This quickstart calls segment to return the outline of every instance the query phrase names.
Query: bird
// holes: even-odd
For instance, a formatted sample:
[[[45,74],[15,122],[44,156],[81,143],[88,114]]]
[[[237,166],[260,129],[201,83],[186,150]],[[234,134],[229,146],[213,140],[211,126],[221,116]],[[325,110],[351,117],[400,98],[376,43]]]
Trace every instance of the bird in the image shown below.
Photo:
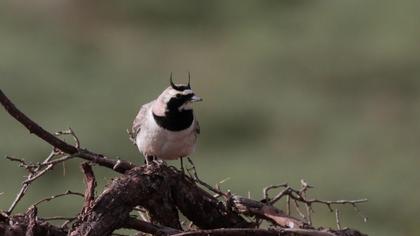
[[[174,84],[171,72],[170,77],[170,85],[154,100],[141,106],[139,111],[132,124],[132,128],[130,133],[131,139],[145,158],[147,167],[154,162],[159,163],[164,162],[164,160],[173,160],[180,159],[181,165],[181,169],[183,172],[183,158],[188,156],[195,151],[198,136],[200,133],[200,127],[196,117],[193,111],[193,103],[204,100],[195,94],[190,85],[190,73],[188,73],[188,84]]]

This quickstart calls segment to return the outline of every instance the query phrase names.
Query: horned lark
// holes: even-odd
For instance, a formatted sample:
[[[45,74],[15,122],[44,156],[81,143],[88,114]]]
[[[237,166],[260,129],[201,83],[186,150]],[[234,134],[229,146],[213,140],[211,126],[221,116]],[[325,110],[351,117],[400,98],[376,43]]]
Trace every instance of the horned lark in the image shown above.
[[[144,155],[147,165],[152,160],[168,160],[181,159],[181,167],[183,170],[182,163],[182,158],[191,154],[195,149],[197,137],[200,132],[199,124],[193,113],[193,103],[199,101],[203,100],[193,92],[190,85],[190,75],[188,74],[189,79],[188,84],[174,84],[171,73],[170,80],[170,86],[162,92],[158,98],[142,106],[133,122],[131,134],[131,138],[137,146],[140,152]]]

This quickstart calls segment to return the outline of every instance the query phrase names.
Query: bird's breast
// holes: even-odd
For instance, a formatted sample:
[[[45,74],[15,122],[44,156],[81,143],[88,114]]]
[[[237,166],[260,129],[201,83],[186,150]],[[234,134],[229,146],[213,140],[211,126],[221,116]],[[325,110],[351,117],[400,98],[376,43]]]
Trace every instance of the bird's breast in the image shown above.
[[[197,137],[196,136],[193,125],[191,125],[187,128],[183,130],[177,131],[172,131],[164,128],[159,125],[155,120],[151,111],[150,113],[145,121],[145,123],[142,127],[136,138],[136,142],[139,149],[144,155],[154,156],[161,159],[170,160],[190,155],[194,151]]]

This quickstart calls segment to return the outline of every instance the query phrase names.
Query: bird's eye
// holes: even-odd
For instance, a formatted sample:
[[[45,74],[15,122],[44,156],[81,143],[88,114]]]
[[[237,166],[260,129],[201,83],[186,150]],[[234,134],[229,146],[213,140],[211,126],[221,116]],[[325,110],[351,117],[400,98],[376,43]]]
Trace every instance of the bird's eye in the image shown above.
[[[176,94],[176,98],[180,98],[181,96],[181,94]]]

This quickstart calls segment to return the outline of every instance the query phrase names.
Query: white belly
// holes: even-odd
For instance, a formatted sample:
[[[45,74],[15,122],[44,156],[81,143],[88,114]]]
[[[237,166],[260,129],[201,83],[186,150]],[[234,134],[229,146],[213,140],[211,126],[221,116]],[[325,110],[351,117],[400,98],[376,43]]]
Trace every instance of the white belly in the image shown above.
[[[140,131],[137,135],[136,139],[136,143],[140,151],[145,156],[153,156],[159,158],[159,159],[170,160],[176,159],[190,155],[194,151],[197,137],[194,129],[194,125],[184,130],[175,132],[164,129],[158,126],[155,122],[152,116],[148,116],[145,120],[145,124],[142,126]]]

